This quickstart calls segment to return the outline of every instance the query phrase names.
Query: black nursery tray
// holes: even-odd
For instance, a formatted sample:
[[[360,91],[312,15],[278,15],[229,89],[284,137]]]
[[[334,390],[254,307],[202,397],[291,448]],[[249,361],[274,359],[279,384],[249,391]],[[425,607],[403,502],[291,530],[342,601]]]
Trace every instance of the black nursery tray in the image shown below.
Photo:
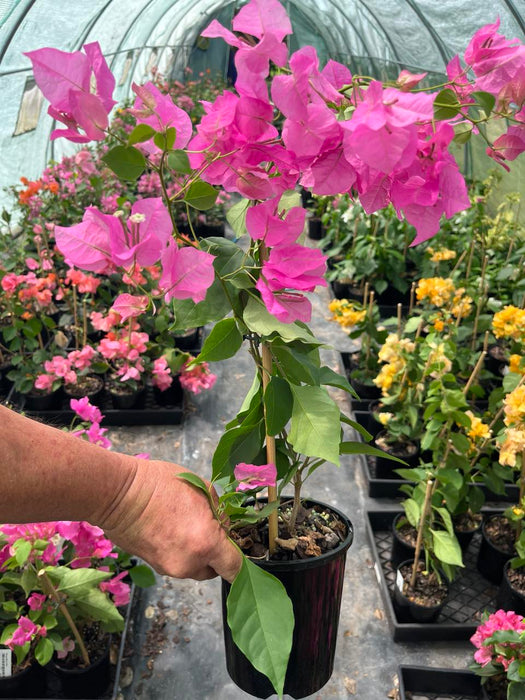
[[[390,562],[392,539],[392,523],[399,510],[367,511],[367,533],[373,554],[375,571],[393,634],[393,640],[399,642],[444,641],[468,640],[474,633],[485,610],[493,612],[498,588],[484,578],[478,571],[476,565],[477,552],[479,548],[480,534],[476,534],[464,555],[465,568],[459,570],[457,577],[450,585],[450,592],[444,607],[437,621],[433,623],[402,623],[398,621],[392,603],[392,595],[396,573]]]
[[[401,665],[399,669],[399,700],[482,700],[481,683],[481,678],[470,671],[464,671],[452,669],[444,669]]]
[[[114,409],[111,398],[105,391],[101,399],[97,403],[104,417],[101,425],[105,426],[159,425],[172,425],[181,423],[184,415],[184,408],[183,403],[163,406],[158,404],[154,397],[152,388],[147,386],[144,399],[140,407],[128,409]],[[58,425],[69,426],[76,415],[69,407],[69,399],[63,399],[60,409],[37,411],[25,409],[25,400],[23,396],[18,401],[14,395],[8,399],[16,408],[25,412],[28,416],[38,418],[43,421]]]
[[[99,700],[117,700],[120,692],[120,683],[119,683],[123,662],[126,656],[129,656],[130,641],[128,638],[133,632],[133,621],[140,599],[140,590],[137,590],[133,584],[130,591],[130,601],[126,609],[124,628],[122,632],[118,636],[118,656],[115,663],[110,664],[110,682],[108,688],[103,694],[98,696]],[[37,698],[31,698],[28,700],[70,700],[70,695],[64,695],[60,688],[53,681],[53,674],[49,673],[47,683],[47,691],[45,696]],[[82,696],[78,696],[76,700],[85,700]],[[8,700],[18,700],[18,697],[13,697]]]
[[[398,478],[377,478],[375,468],[376,462],[374,456],[366,455],[364,463],[364,473],[368,486],[368,493],[369,497],[378,499],[385,498],[395,499],[404,495],[399,490],[403,484],[408,484],[411,482]],[[510,502],[514,503],[519,501],[519,486],[512,484],[506,484],[505,489],[505,494],[495,494],[488,489],[485,485],[479,484],[485,495],[486,501],[503,502]]]

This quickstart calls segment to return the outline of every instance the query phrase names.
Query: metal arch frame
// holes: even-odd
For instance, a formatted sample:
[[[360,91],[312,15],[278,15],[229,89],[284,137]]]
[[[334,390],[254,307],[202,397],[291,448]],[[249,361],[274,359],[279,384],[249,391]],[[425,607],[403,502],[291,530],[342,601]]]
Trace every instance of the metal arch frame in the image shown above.
[[[508,8],[525,36],[525,22],[519,12],[516,8],[514,4],[513,0],[503,0],[503,2]]]
[[[417,16],[423,25],[427,30],[434,41],[443,60],[445,65],[447,64],[452,57],[447,50],[445,45],[431,24],[426,18],[417,3],[417,0],[405,0],[405,1]]]
[[[34,4],[35,4],[36,0],[28,0],[27,4],[14,24],[9,32],[5,42],[0,51],[0,65],[17,31],[23,21]]]
[[[84,30],[79,36],[76,42],[77,47],[82,47],[88,36],[91,31],[98,21],[102,15],[113,1],[114,0],[107,0],[107,1],[90,21]]]
[[[368,14],[373,18],[376,23],[381,29],[386,40],[390,45],[396,60],[399,65],[402,65],[403,63],[394,43],[380,19],[376,16],[375,12],[367,5],[366,0],[357,0],[365,9]]]

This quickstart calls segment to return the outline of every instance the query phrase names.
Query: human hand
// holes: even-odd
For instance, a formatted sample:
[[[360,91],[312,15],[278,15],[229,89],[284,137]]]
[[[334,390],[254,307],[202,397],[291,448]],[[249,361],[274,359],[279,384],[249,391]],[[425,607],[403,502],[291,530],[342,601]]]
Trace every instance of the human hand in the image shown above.
[[[95,524],[103,528],[109,538],[128,553],[137,555],[147,562],[159,573],[179,578],[208,579],[218,575],[231,582],[241,566],[241,555],[227,537],[225,532],[213,514],[205,494],[178,477],[179,473],[189,471],[178,465],[166,462],[137,459],[137,466],[134,473],[108,505],[103,513],[94,518]]]

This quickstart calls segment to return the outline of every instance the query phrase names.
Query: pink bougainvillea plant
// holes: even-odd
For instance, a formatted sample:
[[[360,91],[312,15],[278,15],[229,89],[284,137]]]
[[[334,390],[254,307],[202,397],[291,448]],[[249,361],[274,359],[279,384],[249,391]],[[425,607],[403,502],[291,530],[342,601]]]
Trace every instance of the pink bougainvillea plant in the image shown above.
[[[477,31],[461,60],[457,55],[447,67],[448,82],[431,89],[420,87],[421,76],[403,71],[396,82],[388,83],[355,75],[333,59],[321,68],[314,47],[305,46],[289,57],[286,39],[292,32],[291,23],[279,0],[250,0],[234,17],[231,31],[213,20],[202,36],[223,39],[235,50],[236,84],[209,102],[203,102],[204,114],[194,128],[188,115],[152,83],[133,85],[135,127],[103,156],[105,162],[122,180],[133,181],[152,171],[159,177],[163,197],[146,197],[133,203],[129,214],[110,215],[90,206],[76,226],[54,228],[57,245],[69,263],[87,272],[106,273],[123,269],[131,283],[129,293],[119,297],[112,308],[129,317],[152,312],[162,304],[174,305],[174,330],[216,322],[197,360],[214,361],[230,358],[245,344],[255,363],[255,379],[238,414],[228,425],[213,458],[213,481],[226,485],[219,507],[232,523],[240,516],[242,498],[268,486],[271,553],[277,533],[276,504],[284,486],[293,485],[297,510],[304,479],[327,461],[339,465],[341,453],[374,452],[368,444],[343,439],[342,422],[362,431],[342,411],[327,389],[330,385],[351,392],[347,380],[320,362],[319,342],[308,327],[312,308],[307,294],[324,283],[325,259],[321,251],[302,244],[305,213],[296,190],[299,185],[317,195],[351,194],[370,213],[392,204],[398,214],[416,227],[415,245],[437,233],[441,221],[470,206],[464,179],[449,147],[474,135],[487,141],[487,153],[504,166],[525,150],[525,47],[498,34],[499,21]],[[67,127],[51,133],[81,143],[108,137],[114,82],[96,42],[73,54],[46,48],[29,52],[37,83],[50,103],[49,114]],[[272,578],[246,559],[234,585],[238,609],[260,616],[260,637],[255,644],[235,622],[232,630],[236,643],[282,694],[294,622],[289,601],[277,585],[247,586],[257,577]],[[227,217],[241,244],[225,238],[198,239],[177,230],[177,209],[205,211],[213,206],[221,190],[237,197]],[[158,263],[163,268],[155,293],[147,293],[136,280],[135,269]],[[490,118],[510,126],[493,144],[488,141],[486,126]],[[206,483],[194,478],[194,484],[207,492]],[[253,589],[262,590],[255,606]],[[162,383],[162,362],[155,368]],[[270,623],[272,644],[265,642]]]

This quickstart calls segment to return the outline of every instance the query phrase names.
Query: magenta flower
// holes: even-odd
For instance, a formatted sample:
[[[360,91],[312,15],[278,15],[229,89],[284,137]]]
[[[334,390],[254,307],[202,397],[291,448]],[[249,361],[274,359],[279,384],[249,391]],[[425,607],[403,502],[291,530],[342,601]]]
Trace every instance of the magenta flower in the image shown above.
[[[72,652],[75,648],[75,644],[74,640],[67,636],[62,639],[62,650],[57,650],[56,654],[59,659],[63,659],[67,657],[68,653]]]
[[[142,295],[139,296],[123,293],[118,295],[110,310],[119,314],[121,318],[121,322],[125,321],[129,318],[137,317],[144,313],[148,306],[149,302],[149,297]]]
[[[292,323],[295,321],[309,322],[311,317],[312,307],[310,302],[307,298],[300,294],[283,290],[277,291],[272,291],[261,276],[257,282],[256,286],[268,311],[280,321],[284,323]]]
[[[236,491],[245,491],[261,487],[276,486],[277,469],[273,463],[258,465],[242,463],[238,463],[234,469],[235,480],[239,481]]]
[[[173,148],[181,149],[186,146],[192,135],[192,122],[187,113],[174,104],[170,96],[163,94],[151,81],[141,86],[133,83],[132,88],[137,96],[133,108],[128,111],[136,117],[138,123],[147,124],[157,131],[164,131],[172,126],[176,129],[176,136]]]
[[[113,545],[111,541],[105,538],[103,530],[86,522],[66,521],[60,521],[57,525],[58,532],[65,538],[73,543],[75,550],[75,558],[71,565],[72,568],[90,567],[92,558],[101,559],[107,557],[116,558],[117,554],[113,551]]]
[[[304,229],[306,210],[300,207],[295,207],[289,210],[282,219],[278,214],[278,197],[248,208],[246,216],[246,227],[251,237],[256,240],[263,239],[268,246],[294,243]]]
[[[46,595],[34,592],[29,597],[27,600],[28,605],[31,610],[41,610],[47,598]]]
[[[214,271],[213,264],[214,256],[206,252],[197,249],[190,246],[179,248],[175,242],[170,240],[168,247],[164,249],[161,260],[163,269],[159,284],[164,291],[166,301],[173,299],[191,299],[196,303],[204,300],[208,289],[214,281]]]
[[[118,225],[110,228],[110,239],[111,257],[114,264],[127,267],[137,263],[142,266],[148,266],[157,263],[160,259],[162,251],[170,238],[172,231],[172,223],[168,212],[161,197],[137,200],[133,205],[127,223],[120,217],[107,217],[114,219]]]
[[[70,399],[70,407],[82,420],[96,423],[100,423],[103,417],[98,407],[92,405],[89,401],[88,397],[83,397],[80,399]]]
[[[292,244],[273,247],[267,261],[263,262],[262,274],[269,288],[273,291],[288,288],[295,290],[312,292],[318,285],[323,286],[327,285],[324,275],[326,268],[326,258],[320,250],[306,247],[296,244]]]
[[[110,271],[113,267],[110,240],[110,234],[113,230],[113,236],[118,237],[121,226],[119,222],[115,217],[104,214],[95,207],[88,207],[85,212],[81,223],[69,227],[55,226],[55,236],[57,248],[63,254],[67,264],[89,271],[103,273]]]
[[[103,581],[99,584],[99,588],[104,592],[110,593],[113,597],[114,602],[117,607],[125,606],[129,603],[130,597],[130,585],[121,580],[127,576],[127,573],[125,570],[111,579]]]
[[[21,616],[18,620],[18,627],[13,633],[11,637],[4,641],[4,644],[14,651],[16,647],[23,647],[26,643],[30,643],[38,636],[44,637],[48,634],[45,626],[38,625],[33,622],[27,616]]]
[[[81,143],[105,138],[105,131],[108,126],[108,115],[115,103],[112,97],[115,81],[102,54],[98,42],[84,45],[85,54],[78,51],[70,53],[51,48],[44,48],[23,54],[31,60],[35,79],[43,94],[51,102],[47,112],[55,119],[65,124],[67,128],[53,131],[51,140],[63,136],[72,141]],[[96,89],[92,93],[93,83]],[[84,130],[83,135],[78,129]]]

